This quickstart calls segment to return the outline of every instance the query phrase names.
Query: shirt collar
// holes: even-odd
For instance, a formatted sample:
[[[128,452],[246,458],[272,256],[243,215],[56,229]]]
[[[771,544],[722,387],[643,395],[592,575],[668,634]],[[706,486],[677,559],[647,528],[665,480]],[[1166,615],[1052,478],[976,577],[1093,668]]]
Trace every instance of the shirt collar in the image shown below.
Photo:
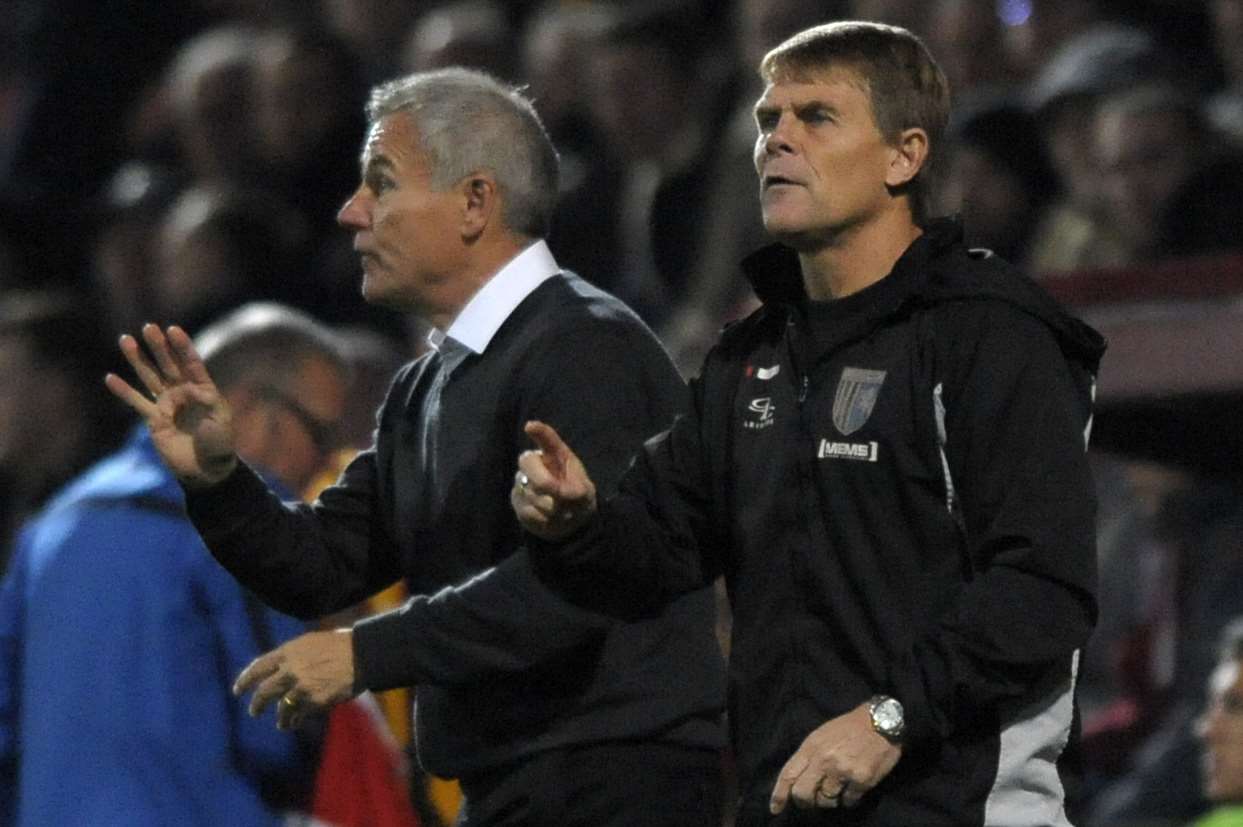
[[[504,322],[525,298],[547,279],[557,274],[560,269],[545,241],[537,240],[509,261],[491,278],[478,291],[463,308],[447,331],[432,330],[428,337],[429,345],[441,351],[446,338],[459,343],[475,354],[481,354]]]

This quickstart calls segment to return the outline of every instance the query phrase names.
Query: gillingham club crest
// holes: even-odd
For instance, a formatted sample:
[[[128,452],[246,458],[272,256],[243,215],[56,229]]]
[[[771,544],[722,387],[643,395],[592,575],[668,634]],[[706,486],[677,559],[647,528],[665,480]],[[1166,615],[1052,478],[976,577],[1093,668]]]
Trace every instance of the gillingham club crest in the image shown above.
[[[873,410],[886,375],[885,371],[864,369],[853,367],[844,367],[836,391],[832,412],[833,423],[841,435],[849,436],[859,430],[867,421]]]

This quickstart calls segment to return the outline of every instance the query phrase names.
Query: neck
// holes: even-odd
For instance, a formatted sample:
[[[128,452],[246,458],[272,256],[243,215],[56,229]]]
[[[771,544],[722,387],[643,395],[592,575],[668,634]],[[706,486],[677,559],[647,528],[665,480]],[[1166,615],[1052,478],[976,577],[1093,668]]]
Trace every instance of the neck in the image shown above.
[[[463,309],[485,284],[493,278],[502,268],[535,240],[509,233],[492,236],[482,235],[474,241],[458,272],[452,276],[454,288],[453,300],[444,307],[428,313],[426,319],[433,327],[446,332]]]
[[[812,301],[824,301],[846,297],[865,288],[887,276],[896,262],[922,231],[907,211],[893,211],[835,233],[825,242],[814,248],[799,251],[799,255],[805,290]]]

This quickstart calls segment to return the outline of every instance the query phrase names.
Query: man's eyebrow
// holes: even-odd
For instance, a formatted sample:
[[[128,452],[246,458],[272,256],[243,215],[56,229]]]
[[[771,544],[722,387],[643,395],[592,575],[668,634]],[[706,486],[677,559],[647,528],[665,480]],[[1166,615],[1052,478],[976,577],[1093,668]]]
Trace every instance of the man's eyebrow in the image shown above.
[[[814,99],[809,101],[801,102],[793,104],[792,107],[797,114],[819,110],[825,111],[835,116],[840,114],[838,108],[832,104],[818,99]]]
[[[365,170],[374,170],[379,168],[390,169],[394,168],[394,163],[387,157],[383,155],[376,155],[367,159],[363,165]]]

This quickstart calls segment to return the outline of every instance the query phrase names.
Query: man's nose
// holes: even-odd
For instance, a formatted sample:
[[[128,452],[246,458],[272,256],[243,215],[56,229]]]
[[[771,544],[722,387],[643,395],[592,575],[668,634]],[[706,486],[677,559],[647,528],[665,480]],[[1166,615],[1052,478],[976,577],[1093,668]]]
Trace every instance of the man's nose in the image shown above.
[[[369,224],[369,211],[364,202],[366,197],[360,192],[355,192],[345,203],[339,211],[336,218],[339,225],[349,229],[365,229]]]
[[[789,132],[791,120],[784,112],[769,132],[764,141],[765,152],[769,154],[777,154],[792,151],[793,145]]]

